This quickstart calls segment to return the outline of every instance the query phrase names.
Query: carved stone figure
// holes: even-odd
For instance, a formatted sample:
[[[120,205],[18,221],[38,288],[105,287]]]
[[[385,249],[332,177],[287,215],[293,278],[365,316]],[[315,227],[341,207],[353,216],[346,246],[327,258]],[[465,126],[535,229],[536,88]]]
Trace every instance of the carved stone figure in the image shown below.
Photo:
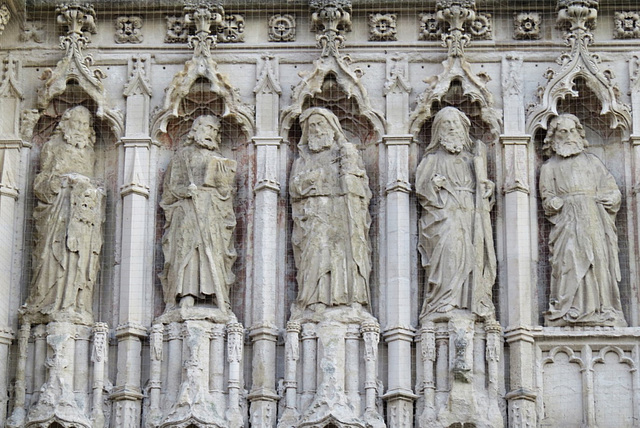
[[[494,183],[487,179],[485,145],[479,141],[474,144],[469,135],[470,122],[464,113],[452,107],[446,107],[437,113],[433,121],[432,138],[425,155],[417,169],[416,190],[422,209],[419,230],[419,248],[426,273],[426,297],[421,316],[436,313],[446,313],[456,308],[467,309],[480,316],[494,316],[491,292],[496,273],[496,264],[489,213],[491,208]]]
[[[294,225],[292,239],[299,291],[296,303],[303,309],[316,304],[331,306],[359,304],[364,306],[369,303],[370,246],[368,236],[371,221],[368,209],[371,193],[368,180],[361,157],[354,145],[348,142],[335,114],[325,108],[308,108],[300,117],[303,133],[299,145],[300,156],[293,164],[289,188],[292,206]]]
[[[64,313],[79,315],[87,321],[91,321],[93,289],[98,277],[99,262],[102,245],[102,224],[105,218],[104,209],[105,188],[93,178],[95,158],[94,147],[96,136],[92,124],[91,113],[85,107],[77,106],[66,111],[50,139],[43,145],[41,153],[41,170],[35,177],[34,190],[38,203],[34,213],[37,241],[34,253],[33,281],[25,309],[27,313],[49,315]]]
[[[576,116],[569,114],[562,114],[551,121],[545,140],[545,149],[553,151],[554,155],[543,164],[540,171],[540,193],[544,210],[553,226],[549,236],[551,275],[550,307],[546,315],[547,322],[551,325],[565,325],[570,324],[627,326],[622,312],[618,284],[621,277],[618,256],[618,241],[615,223],[615,217],[621,203],[621,193],[613,177],[599,158],[583,151],[588,145],[583,127]]]
[[[236,162],[223,157],[219,151],[220,137],[220,120],[213,116],[200,116],[195,120],[184,144],[172,158],[164,179],[164,187],[161,204],[166,216],[165,231],[162,242],[165,260],[164,270],[161,274],[165,301],[167,309],[175,307],[178,298],[182,307],[194,306],[195,299],[214,297],[217,307],[225,311],[229,309],[229,288],[236,278],[231,268],[237,258],[233,238],[236,221],[233,207],[234,203]]]

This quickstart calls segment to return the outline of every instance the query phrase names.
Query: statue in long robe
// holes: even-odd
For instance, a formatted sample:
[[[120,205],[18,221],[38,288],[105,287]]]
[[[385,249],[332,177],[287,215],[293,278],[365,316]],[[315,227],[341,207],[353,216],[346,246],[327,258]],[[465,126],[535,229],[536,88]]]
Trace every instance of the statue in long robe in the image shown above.
[[[79,316],[87,322],[92,320],[92,304],[94,287],[98,277],[102,244],[102,224],[105,218],[104,201],[106,193],[103,184],[93,179],[95,158],[94,147],[96,136],[92,124],[91,113],[85,107],[77,106],[66,111],[52,136],[43,146],[41,152],[41,168],[34,181],[34,193],[38,200],[34,213],[36,232],[36,246],[33,259],[33,275],[31,289],[25,304],[25,314],[40,314],[55,320],[64,315]]]
[[[220,120],[213,116],[200,116],[195,120],[184,144],[174,155],[165,174],[161,206],[164,210],[166,221],[162,243],[165,260],[164,269],[160,276],[163,286],[166,309],[173,309],[179,299],[181,306],[190,307],[197,302],[210,298],[209,303],[214,303],[219,309],[226,311],[230,309],[229,290],[235,279],[232,267],[236,259],[234,243],[234,233],[236,222],[234,207],[236,161],[224,157],[219,153],[220,135]]]
[[[576,116],[569,114],[562,114],[551,121],[545,140],[545,149],[555,153],[541,167],[539,188],[545,213],[553,226],[549,237],[551,272],[550,300],[549,311],[545,314],[548,325],[573,325],[627,326],[621,306],[618,284],[621,278],[618,256],[618,242],[615,219],[621,203],[621,193],[613,177],[599,158],[583,151],[588,145],[583,127]]]
[[[292,238],[299,290],[297,300],[298,307],[302,309],[312,306],[369,305],[369,278],[371,267],[371,250],[368,235],[371,221],[368,209],[371,196],[368,179],[362,160],[355,146],[347,141],[337,118],[331,111],[323,108],[308,108],[300,117],[303,133],[299,146],[299,156],[293,164],[289,186],[294,224]]]
[[[421,316],[448,312],[454,309],[467,309],[480,316],[495,317],[491,293],[496,274],[496,262],[489,214],[495,185],[487,178],[485,145],[479,141],[474,144],[469,135],[470,121],[462,112],[452,107],[445,107],[435,115],[432,128],[432,139],[417,170],[416,179],[416,192],[422,208],[422,214],[419,226],[419,248],[425,273],[425,299]]]

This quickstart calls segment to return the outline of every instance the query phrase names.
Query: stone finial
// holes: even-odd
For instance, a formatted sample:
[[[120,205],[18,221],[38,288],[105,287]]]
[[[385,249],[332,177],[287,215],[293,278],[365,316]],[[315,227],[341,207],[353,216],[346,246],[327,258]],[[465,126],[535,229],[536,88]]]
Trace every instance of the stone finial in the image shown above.
[[[338,50],[344,43],[343,33],[351,30],[351,23],[352,9],[351,0],[310,0],[310,5],[312,12],[312,18],[313,28],[318,32],[317,39],[319,46],[323,48],[322,56],[325,57],[332,55],[337,56]]]
[[[593,30],[596,25],[598,6],[598,0],[559,0],[557,7],[558,12],[557,23],[558,27],[562,29],[567,30],[572,33],[578,30],[586,31]]]
[[[442,36],[445,44],[449,49],[449,57],[462,57],[464,53],[464,47],[470,42],[470,35],[465,33],[465,26],[474,22],[476,18],[476,9],[475,0],[437,0],[437,8],[436,17],[441,25],[446,24],[450,31]]]
[[[215,46],[217,40],[214,35],[217,33],[218,27],[222,25],[224,20],[224,11],[221,5],[200,3],[196,5],[191,5],[185,6],[184,11],[185,12],[184,19],[186,25],[191,25],[195,26],[195,35],[189,37],[189,43],[190,47],[194,48],[194,56],[210,56],[210,51],[211,47]]]
[[[81,4],[67,3],[59,5],[56,9],[57,19],[57,23],[62,26],[67,28],[67,35],[75,34],[79,36],[83,36],[87,33],[93,34],[97,33],[95,18],[96,18],[96,13],[93,7],[89,4],[79,5]]]

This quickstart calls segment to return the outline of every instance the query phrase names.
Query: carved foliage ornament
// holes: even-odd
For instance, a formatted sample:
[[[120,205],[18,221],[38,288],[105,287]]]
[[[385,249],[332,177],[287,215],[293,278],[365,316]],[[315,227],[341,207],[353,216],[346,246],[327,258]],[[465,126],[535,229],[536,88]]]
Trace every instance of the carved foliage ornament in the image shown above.
[[[116,19],[115,24],[116,29],[115,38],[115,43],[131,43],[135,44],[143,42],[143,37],[141,29],[143,24],[142,18],[139,16],[121,16]]]
[[[442,36],[442,32],[441,28],[439,24],[435,13],[422,13],[419,15],[420,21],[420,29],[419,33],[418,40],[425,41],[436,40],[440,40]]]
[[[514,14],[514,39],[540,39],[541,36],[540,31],[541,15],[537,12],[523,12]]]
[[[244,42],[245,18],[240,14],[225,14],[222,24],[218,29],[217,40],[222,43],[233,43]]]
[[[397,40],[397,15],[392,13],[376,13],[374,14],[370,14],[369,19],[369,41],[393,41]]]
[[[446,22],[438,20],[438,14],[434,13],[420,13],[420,27],[418,40],[425,41],[436,41],[442,39],[443,29],[449,27]],[[492,39],[492,18],[491,14],[485,13],[477,13],[471,21],[466,21],[462,26],[463,30],[468,33],[471,39],[484,40]]]
[[[294,14],[275,14],[270,17],[268,22],[269,34],[269,42],[286,42],[295,41],[296,35],[296,20]]]
[[[615,26],[614,33],[614,37],[618,39],[640,38],[640,12],[616,12],[614,16],[614,22]]]

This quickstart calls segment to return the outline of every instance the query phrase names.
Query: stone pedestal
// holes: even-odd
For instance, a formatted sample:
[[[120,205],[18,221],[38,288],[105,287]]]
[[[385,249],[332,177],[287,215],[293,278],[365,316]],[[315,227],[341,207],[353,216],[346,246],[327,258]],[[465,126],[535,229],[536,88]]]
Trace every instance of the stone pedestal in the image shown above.
[[[502,352],[501,339],[501,327],[494,321],[480,320],[474,315],[465,311],[455,310],[449,313],[430,317],[422,323],[419,360],[423,365],[423,383],[424,407],[418,418],[418,426],[424,428],[440,427],[445,428],[457,424],[473,423],[475,427],[490,428],[504,427],[504,417],[500,409],[498,363]]]

